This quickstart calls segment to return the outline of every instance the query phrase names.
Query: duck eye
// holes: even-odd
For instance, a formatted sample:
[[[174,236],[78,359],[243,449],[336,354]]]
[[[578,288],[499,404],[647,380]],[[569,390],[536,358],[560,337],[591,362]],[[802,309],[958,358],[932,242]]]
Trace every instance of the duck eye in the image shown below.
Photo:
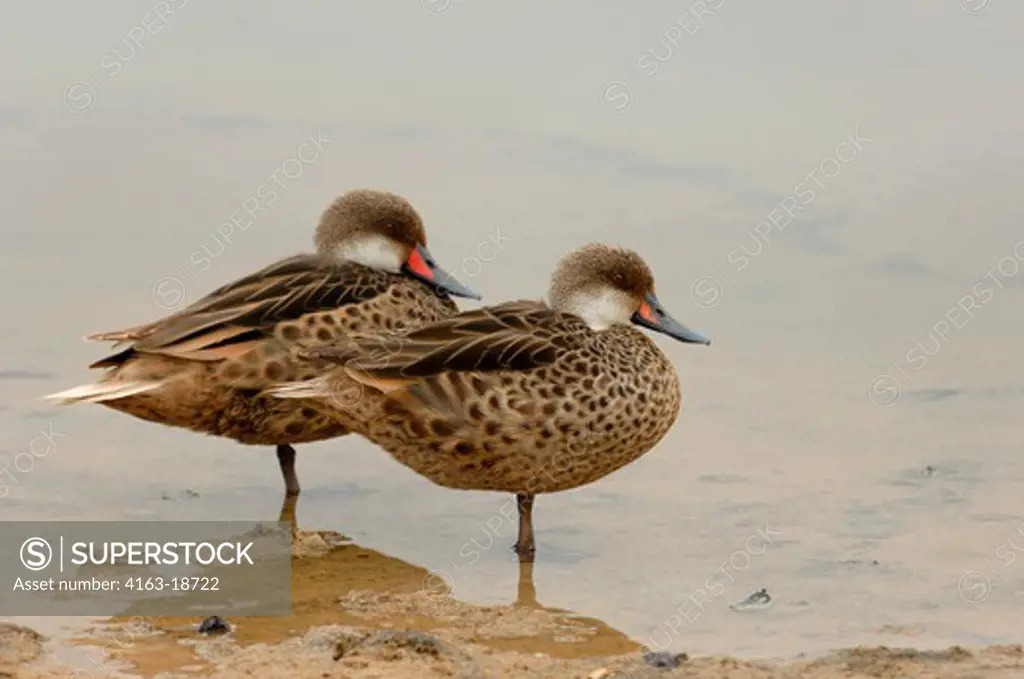
[[[620,272],[618,272],[614,274],[614,281],[616,284],[620,284],[624,283],[624,275]]]

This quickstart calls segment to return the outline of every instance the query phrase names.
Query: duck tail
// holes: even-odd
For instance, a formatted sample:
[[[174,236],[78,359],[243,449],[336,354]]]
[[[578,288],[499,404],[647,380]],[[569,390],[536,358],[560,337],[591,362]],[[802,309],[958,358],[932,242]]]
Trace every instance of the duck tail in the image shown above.
[[[41,400],[48,401],[61,405],[69,405],[77,403],[98,403],[127,397],[147,392],[163,386],[163,382],[156,381],[154,382],[105,382],[79,386],[59,392],[41,397]]]

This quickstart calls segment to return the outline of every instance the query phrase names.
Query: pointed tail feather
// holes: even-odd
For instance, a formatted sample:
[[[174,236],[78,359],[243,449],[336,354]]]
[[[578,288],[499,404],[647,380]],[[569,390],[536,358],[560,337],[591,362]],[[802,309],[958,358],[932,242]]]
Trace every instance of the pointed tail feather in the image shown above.
[[[346,370],[341,373],[333,371],[319,377],[305,381],[286,383],[264,390],[263,394],[283,399],[331,398],[336,405],[346,404],[350,405],[360,399],[366,388],[382,393],[388,393],[406,387],[411,380],[398,378],[394,379],[373,378],[358,371]]]
[[[80,386],[41,397],[41,399],[63,405],[68,405],[76,403],[96,403],[123,398],[147,392],[162,386],[163,382],[107,382]]]
[[[328,381],[320,378],[306,381],[286,383],[266,390],[262,393],[278,398],[287,399],[299,399],[323,397],[330,395],[330,385]]]
[[[139,340],[151,334],[159,326],[162,321],[157,321],[138,325],[120,330],[96,333],[84,336],[83,340],[95,342],[98,341],[115,342],[115,348],[122,344]]]

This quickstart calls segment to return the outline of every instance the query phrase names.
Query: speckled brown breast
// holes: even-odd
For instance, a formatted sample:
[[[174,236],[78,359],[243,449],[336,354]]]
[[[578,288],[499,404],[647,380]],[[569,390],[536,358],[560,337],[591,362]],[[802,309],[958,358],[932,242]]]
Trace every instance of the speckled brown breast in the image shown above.
[[[379,398],[366,406],[378,409],[377,417],[365,416],[369,426],[365,433],[400,462],[437,484],[453,488],[531,493],[556,492],[591,483],[632,462],[658,444],[675,421],[681,405],[680,383],[673,367],[654,343],[639,330],[621,326],[595,334],[579,321],[577,340],[564,346],[553,364],[525,371],[467,374],[444,373],[424,380],[414,387],[428,403],[435,391],[446,405],[459,403],[455,411],[406,406],[394,398]]]

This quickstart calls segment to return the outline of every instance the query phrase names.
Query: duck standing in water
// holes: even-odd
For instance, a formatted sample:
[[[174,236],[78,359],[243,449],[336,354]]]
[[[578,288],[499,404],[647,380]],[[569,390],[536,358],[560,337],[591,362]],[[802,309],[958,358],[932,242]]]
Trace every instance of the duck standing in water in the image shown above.
[[[636,460],[659,442],[675,422],[681,405],[680,382],[672,365],[658,346],[635,326],[660,332],[685,343],[711,344],[709,340],[672,319],[656,297],[653,275],[641,256],[629,250],[593,243],[564,256],[553,275],[548,304],[535,301],[516,301],[462,313],[420,329],[391,342],[392,350],[380,352],[381,338],[357,338],[347,346],[315,348],[303,354],[311,359],[332,361],[340,365],[319,378],[271,391],[283,398],[311,399],[329,405],[338,386],[355,380],[365,388],[356,406],[337,413],[346,426],[383,447],[399,462],[443,487],[516,493],[519,511],[518,553],[529,558],[535,550],[531,511],[536,494],[567,490],[591,483]]]
[[[352,333],[401,332],[454,315],[459,310],[449,295],[480,299],[437,266],[426,248],[426,235],[420,215],[406,199],[392,193],[357,189],[340,196],[323,214],[314,234],[317,253],[290,257],[216,290],[181,311],[153,323],[90,336],[86,340],[129,343],[129,347],[89,366],[109,369],[100,381],[43,397],[62,404],[98,403],[148,421],[230,438],[244,444],[275,446],[288,498],[300,493],[292,444],[318,441],[349,433],[326,409],[263,395],[273,385],[312,378],[319,373],[315,362],[295,360],[295,350],[337,342]]]

